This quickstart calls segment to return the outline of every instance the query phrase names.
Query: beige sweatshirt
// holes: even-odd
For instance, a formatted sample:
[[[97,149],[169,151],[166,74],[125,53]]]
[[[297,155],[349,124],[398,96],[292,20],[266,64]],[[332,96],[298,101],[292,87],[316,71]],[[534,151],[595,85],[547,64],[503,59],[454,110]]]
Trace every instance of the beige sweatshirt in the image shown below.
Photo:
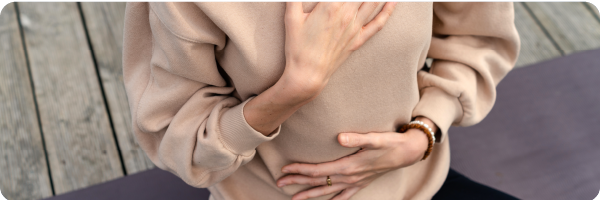
[[[519,39],[514,24],[513,3],[399,3],[384,28],[350,56],[346,62],[335,72],[322,92],[316,99],[300,108],[271,135],[266,137],[252,128],[245,120],[242,109],[245,103],[271,86],[281,77],[285,66],[284,45],[284,21],[285,3],[129,3],[126,10],[124,42],[124,80],[128,95],[136,138],[151,160],[160,168],[172,172],[192,186],[209,188],[215,200],[276,199],[290,199],[292,195],[311,186],[305,185],[290,185],[278,189],[275,181],[284,175],[280,171],[283,166],[294,162],[317,163],[332,161],[357,151],[357,149],[342,147],[336,140],[338,133],[345,132],[365,133],[394,131],[415,116],[429,117],[440,129],[434,149],[430,157],[411,166],[388,172],[354,195],[352,199],[429,199],[439,190],[448,172],[450,156],[447,132],[450,125],[467,126],[479,122],[492,108],[495,98],[495,86],[512,68],[518,55]],[[427,57],[435,59],[429,72],[420,71]],[[304,3],[305,12],[310,12],[316,3]],[[316,199],[329,199],[334,195],[327,195]]]

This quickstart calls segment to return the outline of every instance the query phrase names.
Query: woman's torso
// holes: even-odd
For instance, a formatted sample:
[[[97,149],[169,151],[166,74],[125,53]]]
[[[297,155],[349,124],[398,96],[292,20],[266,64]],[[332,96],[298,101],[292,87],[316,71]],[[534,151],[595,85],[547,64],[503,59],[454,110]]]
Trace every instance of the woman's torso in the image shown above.
[[[343,147],[337,143],[337,134],[344,132],[355,132],[360,133],[394,131],[401,125],[407,123],[411,118],[412,111],[420,98],[417,83],[417,72],[425,61],[432,33],[432,3],[399,3],[384,28],[350,56],[346,62],[335,72],[322,92],[316,99],[301,108],[282,124],[281,131],[277,138],[258,146],[255,158],[219,184],[210,188],[214,199],[284,199],[310,186],[291,185],[280,189],[275,186],[275,181],[284,175],[280,171],[281,167],[294,162],[317,163],[332,161],[355,152],[357,149]],[[230,83],[236,88],[235,95],[243,100],[260,93],[270,87],[279,79],[285,67],[284,45],[285,37],[284,19],[285,3],[195,3],[227,36],[227,42],[222,46],[214,47],[217,61],[229,78]],[[424,175],[434,170],[438,174],[447,169],[448,154],[445,147],[435,151],[443,151],[425,161],[404,169],[393,171],[382,177],[355,195],[359,200],[361,196],[375,197],[382,195],[383,199],[400,199],[404,196],[433,195],[446,177],[428,177],[436,174]],[[309,12],[317,3],[304,3],[305,12]],[[331,194],[320,199],[331,198]],[[377,11],[381,10],[383,4],[378,7]],[[409,168],[416,168],[411,173]],[[423,182],[426,177],[429,181]]]

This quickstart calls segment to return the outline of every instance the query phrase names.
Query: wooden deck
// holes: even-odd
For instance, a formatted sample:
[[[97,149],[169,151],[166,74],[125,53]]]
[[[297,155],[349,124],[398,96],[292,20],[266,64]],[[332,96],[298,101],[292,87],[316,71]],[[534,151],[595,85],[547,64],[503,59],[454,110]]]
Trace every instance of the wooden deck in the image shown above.
[[[30,199],[40,199],[64,193],[150,169],[154,167],[136,143],[132,135],[127,99],[122,80],[121,63],[123,22],[125,3],[12,3],[4,7],[0,16],[0,189],[5,197],[11,200]],[[516,24],[522,39],[522,47],[517,66],[520,67],[580,51],[600,48],[600,15],[593,4],[571,2],[567,3],[515,3]]]

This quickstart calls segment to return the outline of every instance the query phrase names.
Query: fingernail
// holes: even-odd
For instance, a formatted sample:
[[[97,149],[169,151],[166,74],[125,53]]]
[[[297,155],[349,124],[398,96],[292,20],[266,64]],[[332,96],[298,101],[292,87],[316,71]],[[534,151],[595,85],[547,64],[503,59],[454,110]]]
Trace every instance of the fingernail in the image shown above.
[[[348,136],[344,136],[344,141],[346,145],[349,145],[350,144],[349,139],[349,137]]]
[[[342,137],[342,141],[344,145],[348,145],[349,143],[349,137],[345,135],[340,136]]]

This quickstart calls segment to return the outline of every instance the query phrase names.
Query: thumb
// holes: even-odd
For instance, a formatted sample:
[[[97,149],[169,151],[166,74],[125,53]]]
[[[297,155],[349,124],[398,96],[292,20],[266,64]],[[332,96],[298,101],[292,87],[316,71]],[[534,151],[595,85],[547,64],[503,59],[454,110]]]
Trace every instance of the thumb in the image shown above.
[[[342,146],[347,147],[358,147],[369,148],[374,149],[381,148],[380,135],[375,133],[362,134],[356,133],[340,133],[338,136],[338,141]]]

